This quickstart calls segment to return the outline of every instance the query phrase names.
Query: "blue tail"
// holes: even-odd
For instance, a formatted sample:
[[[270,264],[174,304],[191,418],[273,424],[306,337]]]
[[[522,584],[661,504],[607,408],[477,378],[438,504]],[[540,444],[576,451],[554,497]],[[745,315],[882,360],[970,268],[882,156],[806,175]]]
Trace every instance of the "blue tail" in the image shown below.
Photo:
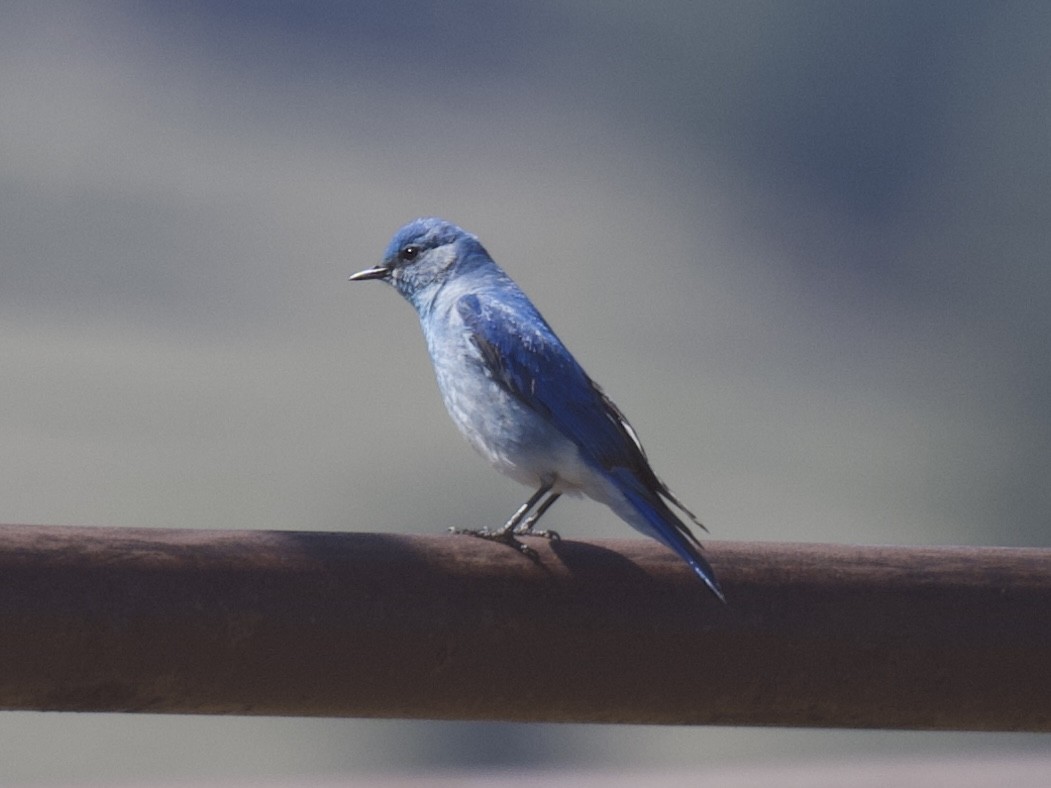
[[[685,560],[697,575],[720,601],[725,602],[725,597],[710,565],[701,553],[702,546],[691,530],[656,493],[640,488],[638,482],[627,469],[615,469],[610,475],[618,488],[651,528],[655,537]],[[678,502],[668,493],[672,501]]]

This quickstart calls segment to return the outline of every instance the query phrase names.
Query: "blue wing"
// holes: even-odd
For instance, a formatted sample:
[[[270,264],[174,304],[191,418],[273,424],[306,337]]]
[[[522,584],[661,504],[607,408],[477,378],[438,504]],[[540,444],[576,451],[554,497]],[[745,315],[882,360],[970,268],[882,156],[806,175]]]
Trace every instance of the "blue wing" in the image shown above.
[[[585,460],[605,473],[646,520],[662,542],[678,553],[722,600],[723,596],[710,567],[700,553],[701,545],[691,530],[674,514],[663,499],[670,501],[702,529],[695,516],[681,504],[652,470],[636,434],[620,410],[586,374],[523,293],[501,293],[500,300],[484,299],[475,294],[463,296],[457,303],[458,312],[471,333],[471,340],[482,354],[491,377],[524,404],[545,418],[578,447]]]
[[[531,304],[522,295],[520,304],[481,299],[478,295],[466,295],[457,302],[458,311],[471,332],[471,339],[482,355],[492,378],[526,405],[546,418],[581,449],[585,457],[600,468],[627,467],[644,476],[653,476],[644,454],[625,419],[583,370]]]

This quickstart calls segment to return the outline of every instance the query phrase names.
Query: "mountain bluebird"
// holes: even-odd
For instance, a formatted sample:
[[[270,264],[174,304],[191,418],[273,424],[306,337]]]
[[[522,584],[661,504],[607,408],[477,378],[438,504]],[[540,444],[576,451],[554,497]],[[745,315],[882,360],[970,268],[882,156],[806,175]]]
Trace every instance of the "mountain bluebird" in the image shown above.
[[[583,494],[610,507],[625,522],[675,551],[721,601],[724,596],[693,532],[670,508],[673,504],[697,526],[704,528],[653,472],[636,434],[620,410],[588,376],[514,281],[494,262],[477,237],[440,218],[420,218],[402,227],[393,237],[381,264],[350,276],[351,281],[379,279],[391,284],[417,311],[447,412],[471,445],[497,469],[536,491],[501,528],[459,532],[504,542],[535,558],[535,553],[515,537],[540,536],[557,539],[556,533],[534,530],[537,521],[563,493]]]

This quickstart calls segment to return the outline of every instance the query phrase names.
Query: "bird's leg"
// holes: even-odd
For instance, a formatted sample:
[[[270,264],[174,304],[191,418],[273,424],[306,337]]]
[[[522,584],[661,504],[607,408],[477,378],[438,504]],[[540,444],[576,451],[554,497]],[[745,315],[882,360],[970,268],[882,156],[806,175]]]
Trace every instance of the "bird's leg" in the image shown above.
[[[552,483],[544,483],[512,516],[503,527],[496,532],[498,534],[505,534],[510,535],[515,533],[522,520],[537,503],[542,498],[550,491],[553,485]]]
[[[539,559],[535,551],[515,538],[516,529],[529,512],[553,487],[553,483],[544,483],[512,516],[505,525],[495,531],[488,528],[476,529],[463,529],[449,528],[452,533],[469,535],[477,537],[501,542],[513,547],[534,560]],[[541,507],[541,511],[549,506],[549,502],[545,501],[546,506]],[[535,518],[531,518],[531,522],[535,522]]]
[[[556,492],[549,495],[541,504],[525,521],[515,529],[514,534],[517,536],[534,536],[548,539],[552,541],[556,541],[560,540],[560,536],[555,530],[534,530],[535,524],[554,503],[560,498],[562,493]]]

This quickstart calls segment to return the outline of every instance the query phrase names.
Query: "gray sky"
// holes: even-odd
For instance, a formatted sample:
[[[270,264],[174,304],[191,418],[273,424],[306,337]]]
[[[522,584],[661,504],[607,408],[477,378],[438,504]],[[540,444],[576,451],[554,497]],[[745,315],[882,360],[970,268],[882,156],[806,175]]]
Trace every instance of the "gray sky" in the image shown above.
[[[419,214],[439,214],[477,233],[638,428],[656,469],[720,539],[1049,546],[1051,444],[1049,154],[1051,7],[1038,3],[612,3],[394,3],[5,3],[0,39],[0,522],[424,532],[502,522],[529,492],[491,472],[461,440],[443,412],[413,312],[388,288],[346,282],[346,275],[376,262],[396,227]],[[1046,746],[1047,738],[808,732],[2,714],[0,740],[17,744],[0,762],[0,782],[372,770],[473,764],[691,764],[833,752]],[[606,508],[568,501],[548,515],[567,538],[630,535]]]

